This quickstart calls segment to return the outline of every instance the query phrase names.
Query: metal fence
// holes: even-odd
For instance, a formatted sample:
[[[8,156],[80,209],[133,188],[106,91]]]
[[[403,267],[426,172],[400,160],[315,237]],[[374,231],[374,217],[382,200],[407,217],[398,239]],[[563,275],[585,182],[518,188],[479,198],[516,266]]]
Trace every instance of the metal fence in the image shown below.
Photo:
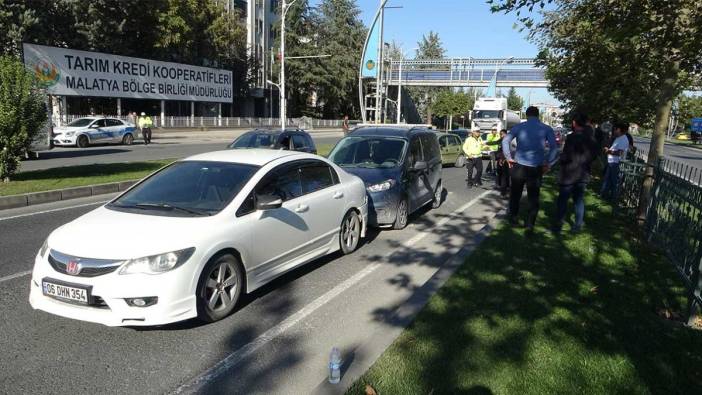
[[[256,117],[199,117],[177,116],[151,116],[155,128],[197,128],[201,127],[216,128],[238,128],[271,127],[280,126],[280,118]],[[326,128],[340,128],[342,124],[343,120],[328,120],[303,117],[301,118],[292,118],[288,119],[287,125],[298,127],[305,129]],[[90,115],[67,115],[61,124],[67,124],[79,118],[85,117]],[[128,116],[104,115],[106,117],[117,118],[126,121]]]
[[[662,157],[654,166],[654,184],[651,198],[646,209],[644,229],[648,240],[662,249],[677,269],[690,291],[691,317],[699,313],[702,305],[702,279],[699,274],[702,267],[702,169],[675,162]],[[645,159],[648,154],[644,151],[640,151],[634,157],[622,162],[620,174],[620,186],[618,200],[618,209],[629,215],[635,215],[639,204],[644,175],[647,165]]]

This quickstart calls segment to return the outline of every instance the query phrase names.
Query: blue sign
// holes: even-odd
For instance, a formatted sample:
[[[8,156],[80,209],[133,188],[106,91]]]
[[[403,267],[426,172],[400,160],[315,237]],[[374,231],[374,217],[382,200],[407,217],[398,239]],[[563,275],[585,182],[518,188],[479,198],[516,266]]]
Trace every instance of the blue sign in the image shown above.
[[[362,75],[364,77],[377,77],[378,69],[378,60],[379,50],[380,32],[379,25],[376,20],[371,27],[371,32],[368,38],[365,49],[363,62]]]
[[[702,118],[692,118],[691,123],[691,130],[694,132],[698,132],[696,133],[702,132]]]

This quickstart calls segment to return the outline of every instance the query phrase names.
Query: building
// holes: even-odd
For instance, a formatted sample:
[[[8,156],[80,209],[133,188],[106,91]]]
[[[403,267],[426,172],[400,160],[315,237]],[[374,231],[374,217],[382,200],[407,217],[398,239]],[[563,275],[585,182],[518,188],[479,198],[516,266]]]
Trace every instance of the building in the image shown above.
[[[277,116],[277,101],[278,92],[266,83],[266,80],[277,81],[277,78],[273,76],[272,71],[277,52],[273,47],[276,40],[276,31],[274,27],[279,19],[279,10],[280,4],[279,0],[222,0],[226,11],[238,10],[246,20],[247,34],[247,45],[249,52],[258,64],[257,74],[249,97],[240,109],[242,116],[272,116]]]

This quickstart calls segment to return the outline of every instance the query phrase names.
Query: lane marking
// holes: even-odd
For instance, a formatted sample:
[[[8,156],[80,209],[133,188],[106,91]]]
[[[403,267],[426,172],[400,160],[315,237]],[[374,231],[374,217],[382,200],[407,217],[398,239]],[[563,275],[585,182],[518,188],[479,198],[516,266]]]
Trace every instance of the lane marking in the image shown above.
[[[66,207],[47,210],[42,211],[23,214],[16,215],[7,217],[0,217],[0,221],[8,220],[36,215],[49,213],[66,210],[76,208],[84,207],[92,205],[98,205],[103,204],[111,200],[104,200],[106,201],[101,201],[72,206]]]
[[[30,270],[28,271],[17,273],[7,276],[3,277],[0,277],[0,283],[25,276],[31,274],[32,271]]]
[[[373,263],[335,287],[277,325],[269,329],[252,341],[234,351],[188,383],[181,385],[171,393],[176,394],[199,392],[201,388],[227,371],[288,330],[342,293],[358,283],[364,278],[382,266],[382,263]],[[417,243],[427,236],[433,233],[428,230],[442,226],[452,220],[454,215],[463,212],[492,192],[488,190],[477,196],[469,202],[452,212],[429,229],[422,231],[401,245],[407,248]],[[388,253],[388,257],[392,255],[395,251]]]

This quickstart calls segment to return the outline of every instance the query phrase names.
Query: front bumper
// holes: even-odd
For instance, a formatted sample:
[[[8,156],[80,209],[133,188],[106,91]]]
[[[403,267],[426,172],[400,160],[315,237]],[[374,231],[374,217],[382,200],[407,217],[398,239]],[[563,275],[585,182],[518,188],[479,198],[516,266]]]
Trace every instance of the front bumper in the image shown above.
[[[190,289],[192,276],[186,264],[170,272],[157,275],[144,275],[140,274],[120,275],[115,272],[96,277],[80,277],[67,275],[55,271],[45,259],[37,256],[30,284],[29,304],[35,309],[68,318],[97,323],[109,326],[156,326],[181,321],[197,316],[197,304],[194,290]],[[43,295],[42,282],[45,278],[81,286],[91,287],[90,297],[100,297],[105,304],[95,305],[80,305],[62,301]],[[136,307],[128,305],[124,298],[154,297],[158,297],[158,303],[148,307]]]
[[[391,225],[395,222],[397,214],[397,207],[401,196],[399,191],[395,187],[387,191],[379,192],[368,192],[368,224],[373,227]]]
[[[53,145],[58,146],[75,146],[77,143],[77,136],[72,136],[68,137],[64,135],[57,135],[52,138]]]

